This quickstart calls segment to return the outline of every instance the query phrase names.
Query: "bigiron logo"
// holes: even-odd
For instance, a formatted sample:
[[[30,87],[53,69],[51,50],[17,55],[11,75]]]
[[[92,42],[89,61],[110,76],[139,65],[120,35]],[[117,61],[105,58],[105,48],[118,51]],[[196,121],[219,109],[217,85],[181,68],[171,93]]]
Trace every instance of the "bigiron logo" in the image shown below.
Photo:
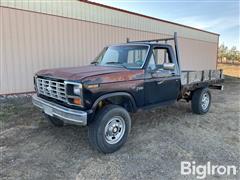
[[[221,176],[229,176],[231,175],[236,176],[239,170],[239,167],[232,165],[214,165],[210,162],[207,162],[207,164],[201,165],[196,165],[196,162],[194,161],[190,162],[186,161],[182,161],[181,164],[181,175],[192,175],[196,176],[197,179],[204,179],[208,176],[212,176],[216,175]]]

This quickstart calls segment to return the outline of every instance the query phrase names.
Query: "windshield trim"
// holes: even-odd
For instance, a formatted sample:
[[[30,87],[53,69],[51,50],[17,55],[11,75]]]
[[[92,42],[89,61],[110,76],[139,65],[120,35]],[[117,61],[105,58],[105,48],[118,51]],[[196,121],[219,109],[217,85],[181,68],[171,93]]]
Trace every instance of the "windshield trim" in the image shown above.
[[[144,66],[146,62],[150,49],[150,45],[146,44],[136,43],[137,44],[133,43],[129,44],[131,43],[127,44],[118,44],[107,46],[100,52],[104,52],[102,51],[106,48],[117,46],[130,46],[128,45],[132,46],[130,45],[137,46],[144,46],[148,47],[144,61],[141,67],[130,68],[126,67],[124,68],[129,69],[143,69]]]

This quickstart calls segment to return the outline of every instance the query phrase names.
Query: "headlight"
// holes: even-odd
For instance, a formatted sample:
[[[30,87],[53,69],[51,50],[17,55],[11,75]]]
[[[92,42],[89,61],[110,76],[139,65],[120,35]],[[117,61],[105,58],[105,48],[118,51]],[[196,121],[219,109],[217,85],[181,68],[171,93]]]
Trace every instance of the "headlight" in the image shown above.
[[[68,104],[73,105],[82,106],[83,108],[83,85],[80,83],[68,81],[63,82],[65,83],[66,87],[66,92],[67,100]]]
[[[76,95],[81,96],[82,94],[82,84],[78,84],[80,85],[74,85],[73,90],[74,95]]]
[[[72,103],[76,105],[83,106],[82,95],[82,84],[75,84],[73,87],[73,91],[74,95],[76,95],[80,97],[75,97],[72,99]]]

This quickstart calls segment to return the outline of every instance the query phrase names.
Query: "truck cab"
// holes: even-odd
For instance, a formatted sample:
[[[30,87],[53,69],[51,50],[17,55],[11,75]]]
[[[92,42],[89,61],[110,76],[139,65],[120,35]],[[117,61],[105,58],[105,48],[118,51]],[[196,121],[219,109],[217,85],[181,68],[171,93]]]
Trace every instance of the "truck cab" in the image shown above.
[[[130,114],[140,110],[152,107],[156,107],[173,103],[182,98],[188,101],[193,101],[192,105],[193,111],[198,114],[204,114],[208,112],[211,100],[211,95],[207,87],[213,83],[211,80],[202,82],[194,83],[194,85],[188,86],[182,84],[181,71],[178,55],[177,38],[175,33],[174,38],[130,42],[123,44],[112,45],[104,48],[101,52],[90,65],[78,67],[51,69],[42,70],[36,73],[34,77],[34,81],[36,93],[33,97],[33,104],[40,108],[52,124],[56,126],[62,126],[66,124],[87,125],[89,130],[88,136],[91,145],[102,153],[110,153],[119,149],[126,141],[131,128],[131,119]],[[172,46],[165,42],[173,39],[175,46]],[[159,41],[163,41],[166,43],[159,43]],[[205,102],[205,106],[201,105]]]

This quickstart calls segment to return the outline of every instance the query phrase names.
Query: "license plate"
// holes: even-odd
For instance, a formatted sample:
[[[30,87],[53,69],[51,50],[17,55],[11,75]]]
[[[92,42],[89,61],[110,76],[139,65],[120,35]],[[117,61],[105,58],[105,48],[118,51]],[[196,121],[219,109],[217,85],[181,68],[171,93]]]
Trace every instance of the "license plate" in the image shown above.
[[[52,114],[52,108],[50,107],[44,107],[44,112],[49,115],[52,116],[53,112]]]

